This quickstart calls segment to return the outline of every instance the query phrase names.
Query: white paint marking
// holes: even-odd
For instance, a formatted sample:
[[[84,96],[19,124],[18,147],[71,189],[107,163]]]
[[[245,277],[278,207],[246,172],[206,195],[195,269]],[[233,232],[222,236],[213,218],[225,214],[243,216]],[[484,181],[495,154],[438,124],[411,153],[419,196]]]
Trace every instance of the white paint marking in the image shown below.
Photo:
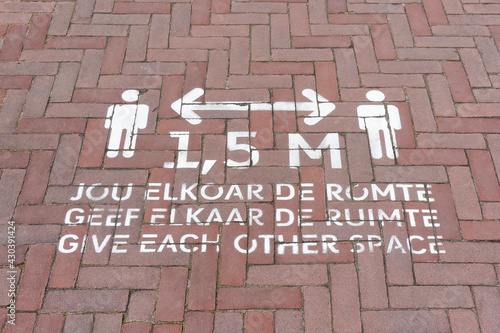
[[[202,174],[204,175],[207,174],[217,161],[215,160],[206,160],[203,164],[202,170]]]
[[[303,95],[311,101],[309,102],[276,102],[272,104],[263,102],[237,101],[209,102],[202,103],[194,101],[204,94],[204,90],[200,88],[195,88],[176,101],[171,105],[172,109],[188,122],[194,125],[202,123],[202,117],[195,111],[207,112],[208,111],[228,111],[232,112],[265,111],[291,111],[289,112],[301,111],[312,112],[303,119],[307,125],[314,125],[330,114],[335,109],[335,105],[311,89],[306,89],[302,91]]]

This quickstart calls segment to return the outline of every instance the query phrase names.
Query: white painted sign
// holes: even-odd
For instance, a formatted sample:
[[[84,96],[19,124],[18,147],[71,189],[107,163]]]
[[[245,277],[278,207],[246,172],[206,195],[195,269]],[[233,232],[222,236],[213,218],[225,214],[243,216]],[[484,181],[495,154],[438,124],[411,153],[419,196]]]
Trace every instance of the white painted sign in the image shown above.
[[[210,102],[203,103],[194,101],[204,94],[204,90],[200,88],[195,88],[176,101],[171,105],[172,109],[188,122],[194,125],[201,123],[203,113],[209,111],[229,111],[233,112],[264,111],[305,111],[310,113],[303,121],[308,125],[314,125],[330,114],[335,109],[335,105],[311,89],[306,89],[302,91],[303,95],[311,101],[309,102],[278,102],[272,103],[240,101]]]
[[[367,130],[368,133],[371,155],[373,159],[381,159],[384,154],[384,145],[387,158],[393,159],[398,156],[395,130],[401,130],[401,124],[398,107],[390,105],[386,107],[382,104],[373,104],[371,105],[362,105],[357,108],[357,112],[359,119],[359,125],[360,129]],[[366,94],[367,99],[372,102],[381,102],[385,99],[385,95],[379,91],[373,90]]]
[[[108,108],[107,117],[105,124],[105,128],[111,129],[109,139],[107,157],[114,158],[119,155],[119,151],[122,150],[123,157],[128,158],[133,156],[137,138],[138,129],[142,129],[146,128],[147,124],[149,108],[146,104],[134,104],[129,104],[113,105]],[[139,91],[135,90],[127,90],[122,95],[122,99],[127,102],[138,102]],[[122,139],[122,135],[125,135],[123,147],[120,146]]]

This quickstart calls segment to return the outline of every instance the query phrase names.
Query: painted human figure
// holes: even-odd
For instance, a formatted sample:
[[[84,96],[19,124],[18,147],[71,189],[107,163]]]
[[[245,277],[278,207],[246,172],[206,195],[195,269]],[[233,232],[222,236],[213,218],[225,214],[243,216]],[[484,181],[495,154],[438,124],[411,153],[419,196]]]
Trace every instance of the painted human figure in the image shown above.
[[[109,139],[107,157],[114,158],[118,156],[120,149],[124,158],[129,158],[133,156],[137,138],[138,129],[142,129],[146,128],[147,124],[149,108],[146,104],[137,104],[139,95],[139,91],[135,90],[128,90],[122,93],[122,99],[127,102],[137,102],[133,104],[123,104],[113,105],[108,108],[107,117],[105,124],[105,128],[111,128]],[[120,145],[122,141],[122,135],[125,135],[123,147],[121,149]]]
[[[367,130],[369,139],[370,151],[373,159],[381,159],[384,155],[384,145],[385,147],[385,153],[388,158],[393,159],[398,156],[397,145],[395,131],[402,129],[398,107],[389,104],[387,108],[382,104],[375,104],[371,105],[362,105],[357,108],[357,112],[360,129]],[[367,99],[372,102],[381,102],[385,99],[385,95],[381,91],[373,90],[366,94]]]

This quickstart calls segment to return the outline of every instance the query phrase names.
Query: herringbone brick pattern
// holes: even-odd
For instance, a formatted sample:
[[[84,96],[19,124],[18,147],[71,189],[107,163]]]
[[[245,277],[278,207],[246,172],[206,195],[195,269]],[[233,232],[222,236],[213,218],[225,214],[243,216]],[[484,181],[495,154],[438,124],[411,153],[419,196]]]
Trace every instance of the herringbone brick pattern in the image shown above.
[[[315,332],[493,332],[500,331],[500,307],[500,2],[495,0],[115,0],[35,1],[0,1],[0,237],[0,324],[4,332]],[[396,131],[398,156],[371,159],[368,134],[359,125],[356,108],[367,102],[366,92],[380,89],[385,95],[384,102],[397,108],[402,126]],[[147,124],[139,128],[134,157],[109,155],[109,106],[123,103],[122,94],[127,89],[139,90],[139,104],[148,105]],[[228,112],[221,106],[195,125],[175,110],[174,103],[197,87],[204,90],[194,107],[234,101],[243,105],[274,105],[268,110]],[[306,122],[309,113],[298,107],[310,103],[304,91],[311,88],[337,108],[312,126]],[[292,138],[318,148],[330,133],[338,133],[338,148],[316,153],[291,149]],[[15,326],[9,323],[9,290],[15,287]],[[286,103],[296,103],[297,112],[281,112],[277,108]],[[333,167],[337,151],[340,165]],[[8,251],[15,241],[15,255]]]

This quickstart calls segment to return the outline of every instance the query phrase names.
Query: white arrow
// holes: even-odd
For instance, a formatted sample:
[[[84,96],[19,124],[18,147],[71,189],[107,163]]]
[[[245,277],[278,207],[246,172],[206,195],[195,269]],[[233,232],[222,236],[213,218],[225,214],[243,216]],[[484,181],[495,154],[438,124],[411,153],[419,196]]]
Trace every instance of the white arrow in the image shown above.
[[[263,102],[262,103],[245,101],[235,102],[209,102],[203,103],[194,101],[204,94],[204,90],[200,88],[195,88],[182,97],[171,104],[172,109],[183,118],[193,125],[200,124],[202,121],[201,116],[194,111],[230,111],[234,112],[263,111],[311,111],[311,113],[305,117],[304,122],[308,125],[314,125],[330,114],[335,109],[335,105],[311,89],[306,89],[302,91],[303,95],[311,101],[309,102],[276,102],[272,104]]]

